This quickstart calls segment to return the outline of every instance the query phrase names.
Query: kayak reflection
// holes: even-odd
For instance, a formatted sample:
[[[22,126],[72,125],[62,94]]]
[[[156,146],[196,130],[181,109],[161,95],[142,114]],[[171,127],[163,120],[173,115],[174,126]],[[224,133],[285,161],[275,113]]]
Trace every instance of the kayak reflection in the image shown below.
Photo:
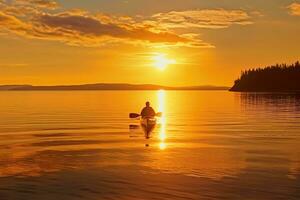
[[[150,117],[144,117],[146,118],[141,118],[141,126],[145,134],[145,138],[148,139],[149,139],[151,134],[155,128],[156,124],[156,118],[152,117],[154,118]]]
[[[155,128],[157,124],[157,119],[154,117],[150,117],[142,118],[142,117],[138,120],[140,120],[140,125],[134,124],[129,125],[130,135],[131,138],[137,137],[143,132],[146,139],[150,139],[151,137],[151,135]],[[142,128],[142,132],[141,130]]]

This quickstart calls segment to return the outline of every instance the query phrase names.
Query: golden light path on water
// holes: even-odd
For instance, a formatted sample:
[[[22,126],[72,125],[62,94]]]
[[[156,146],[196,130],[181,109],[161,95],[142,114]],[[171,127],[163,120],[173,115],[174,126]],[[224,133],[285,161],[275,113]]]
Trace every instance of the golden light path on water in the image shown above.
[[[159,138],[160,142],[159,147],[162,151],[163,150],[167,148],[166,142],[165,142],[167,137],[166,130],[166,114],[165,116],[166,108],[165,104],[166,92],[163,90],[159,90],[157,94],[158,98],[158,112],[161,112],[162,114],[162,115],[159,119],[159,121],[158,121],[160,125]]]

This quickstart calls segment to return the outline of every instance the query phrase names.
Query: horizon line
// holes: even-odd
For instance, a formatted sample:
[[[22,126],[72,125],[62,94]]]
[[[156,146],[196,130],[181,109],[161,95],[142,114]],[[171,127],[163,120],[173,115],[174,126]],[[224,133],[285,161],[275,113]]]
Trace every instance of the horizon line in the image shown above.
[[[119,83],[88,83],[88,84],[66,85],[41,85],[19,84],[12,84],[0,85],[0,90],[5,91],[25,91],[36,90],[34,91],[41,90],[157,90],[161,89],[166,90],[229,90],[230,88],[231,87],[223,86],[208,85],[188,86],[168,86],[152,84],[141,84]]]
[[[225,87],[229,88],[232,86],[221,85],[207,84],[195,85],[191,85],[181,86],[183,85],[177,86],[172,85],[174,86],[160,84],[144,83],[135,83],[117,82],[96,82],[98,83],[93,83],[71,84],[73,83],[67,84],[52,84],[54,85],[48,84],[50,85],[46,84],[38,85],[38,84],[16,83],[0,84],[0,87],[5,86],[24,86],[43,87],[48,87],[67,86],[77,86],[96,85],[121,85],[140,86],[152,86],[171,87],[177,88],[179,87],[183,88],[184,87]]]

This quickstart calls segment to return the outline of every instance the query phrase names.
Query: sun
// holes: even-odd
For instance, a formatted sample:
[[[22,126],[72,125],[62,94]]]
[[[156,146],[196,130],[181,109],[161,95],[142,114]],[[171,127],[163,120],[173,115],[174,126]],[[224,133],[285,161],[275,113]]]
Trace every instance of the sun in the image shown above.
[[[170,59],[166,56],[168,55],[162,54],[156,54],[153,58],[154,63],[154,67],[158,68],[158,69],[162,70],[166,69],[169,65],[177,63],[176,62],[176,61],[172,59]]]

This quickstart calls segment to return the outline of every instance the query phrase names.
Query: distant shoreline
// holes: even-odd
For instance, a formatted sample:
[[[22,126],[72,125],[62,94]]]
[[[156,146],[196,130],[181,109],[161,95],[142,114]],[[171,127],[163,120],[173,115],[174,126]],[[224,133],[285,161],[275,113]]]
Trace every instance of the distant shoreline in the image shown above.
[[[99,83],[97,84],[72,85],[43,86],[23,85],[0,85],[0,91],[140,91],[162,90],[177,91],[175,90],[180,91],[178,90],[185,91],[209,90],[229,90],[230,88],[231,87],[221,86],[197,86],[177,87],[173,87],[157,85],[145,84],[115,84]]]

